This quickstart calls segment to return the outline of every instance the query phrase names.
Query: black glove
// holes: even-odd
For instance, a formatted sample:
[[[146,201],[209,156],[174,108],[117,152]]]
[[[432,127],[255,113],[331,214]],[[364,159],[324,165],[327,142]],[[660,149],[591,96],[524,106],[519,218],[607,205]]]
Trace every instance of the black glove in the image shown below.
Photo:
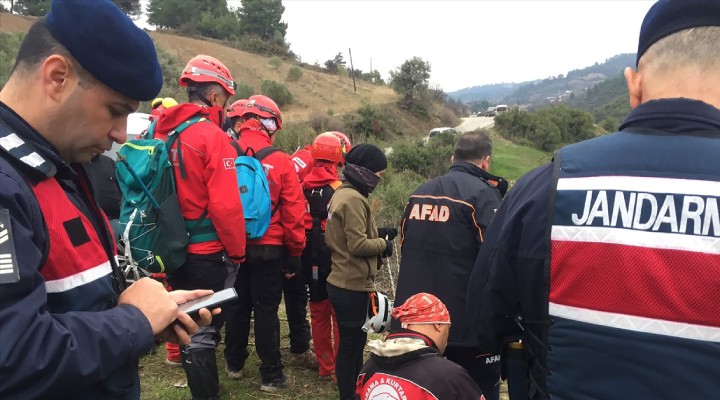
[[[393,242],[390,240],[384,240],[386,241],[386,245],[385,249],[381,255],[382,258],[387,258],[392,256],[393,252]]]
[[[285,261],[283,269],[285,274],[296,274],[300,271],[301,265],[301,258],[296,256],[295,257],[291,256],[286,256]]]
[[[392,241],[398,234],[398,230],[396,228],[390,227],[380,227],[382,228],[378,228],[378,236],[381,238]]]

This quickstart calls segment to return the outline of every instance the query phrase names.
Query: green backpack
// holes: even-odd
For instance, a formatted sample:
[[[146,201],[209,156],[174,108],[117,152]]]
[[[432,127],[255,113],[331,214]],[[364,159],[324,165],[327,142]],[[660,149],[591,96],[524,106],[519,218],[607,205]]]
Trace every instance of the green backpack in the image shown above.
[[[151,124],[145,138],[127,141],[118,151],[117,178],[123,196],[119,221],[127,262],[150,272],[173,272],[185,263],[188,244],[218,239],[211,221],[206,218],[207,210],[198,220],[186,221],[182,215],[176,191],[174,171],[169,154],[174,142],[178,142],[178,159],[182,177],[185,177],[179,136],[189,125],[208,120],[201,117],[194,117],[181,124],[170,133],[166,142],[154,138],[155,121]]]

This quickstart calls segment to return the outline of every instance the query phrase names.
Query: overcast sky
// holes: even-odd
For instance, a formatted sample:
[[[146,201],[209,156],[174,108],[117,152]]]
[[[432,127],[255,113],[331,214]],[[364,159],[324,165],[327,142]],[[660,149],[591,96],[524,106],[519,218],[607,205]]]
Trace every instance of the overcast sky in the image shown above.
[[[447,92],[482,84],[540,79],[588,66],[617,54],[636,52],[640,23],[653,1],[632,0],[602,1],[575,0],[557,1],[486,1],[414,0],[392,1],[370,0],[357,1],[303,0],[282,0],[286,9],[282,19],[289,24],[286,38],[294,52],[306,62],[322,64],[340,51],[348,61],[348,47],[352,49],[354,66],[364,71],[376,68],[385,77],[407,59],[418,56],[431,64],[431,83],[437,84]],[[230,6],[239,6],[240,0],[229,0]]]
[[[292,49],[305,62],[322,64],[340,52],[349,63],[348,48],[352,49],[354,66],[366,72],[376,68],[385,79],[390,72],[415,55],[431,63],[431,83],[438,85],[447,92],[478,85],[505,82],[519,82],[564,74],[573,69],[582,68],[618,54],[635,52],[642,19],[654,1],[644,0],[574,0],[556,1],[534,0],[525,1],[515,0],[493,1],[483,0],[282,0],[286,9],[282,19],[289,24],[286,39]],[[240,7],[240,0],[228,0],[229,7]]]

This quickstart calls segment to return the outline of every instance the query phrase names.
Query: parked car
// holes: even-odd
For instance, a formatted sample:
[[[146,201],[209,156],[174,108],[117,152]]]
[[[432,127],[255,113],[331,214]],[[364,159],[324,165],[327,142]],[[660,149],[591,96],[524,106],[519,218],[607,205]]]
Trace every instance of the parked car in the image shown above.
[[[150,124],[150,114],[142,113],[132,113],[128,115],[127,122],[127,140],[133,140],[138,138],[141,134],[147,130]],[[122,144],[114,143],[113,142],[111,150],[104,153],[106,155],[115,160],[117,159],[117,152],[120,148]]]
[[[454,128],[450,127],[439,127],[441,128],[436,128],[432,129],[429,133],[428,138],[431,138],[444,133],[457,134],[457,132]]]
[[[509,109],[507,105],[497,105],[495,108],[495,115],[498,115],[503,113],[509,111]]]
[[[494,107],[488,107],[484,114],[487,117],[493,117],[497,115],[496,108]]]

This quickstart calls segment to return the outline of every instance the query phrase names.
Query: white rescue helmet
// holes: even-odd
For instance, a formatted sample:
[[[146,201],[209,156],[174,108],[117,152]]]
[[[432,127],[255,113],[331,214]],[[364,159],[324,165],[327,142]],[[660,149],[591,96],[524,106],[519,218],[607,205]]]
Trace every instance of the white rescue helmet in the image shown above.
[[[385,331],[389,325],[391,318],[391,314],[393,307],[393,302],[384,294],[380,292],[370,292],[368,296],[368,304],[365,324],[361,327],[364,332],[381,333]]]

